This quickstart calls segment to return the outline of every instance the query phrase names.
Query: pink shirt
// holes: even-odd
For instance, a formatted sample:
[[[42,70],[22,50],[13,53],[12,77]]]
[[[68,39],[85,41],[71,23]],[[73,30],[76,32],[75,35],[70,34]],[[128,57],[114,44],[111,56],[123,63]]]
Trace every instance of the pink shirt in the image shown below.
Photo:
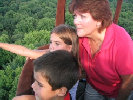
[[[113,24],[107,28],[105,35],[105,37],[100,50],[96,54],[92,59],[91,55],[90,50],[88,39],[89,38],[79,38],[80,52],[79,56],[80,54],[81,63],[87,74],[87,82],[91,84],[98,92],[109,97],[115,97],[118,95],[118,91],[120,87],[122,81],[121,80],[120,75],[126,75],[133,74],[133,42],[128,33],[121,27],[117,25]]]

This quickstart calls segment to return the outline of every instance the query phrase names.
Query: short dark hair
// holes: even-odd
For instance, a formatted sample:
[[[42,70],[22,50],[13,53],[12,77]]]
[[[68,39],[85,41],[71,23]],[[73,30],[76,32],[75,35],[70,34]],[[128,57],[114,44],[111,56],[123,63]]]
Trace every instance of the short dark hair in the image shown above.
[[[53,90],[54,90],[58,89],[62,87],[66,87],[69,91],[75,83],[76,83],[79,78],[79,66],[77,61],[73,55],[67,51],[63,50],[58,50],[56,51],[50,52],[38,58],[34,61],[34,71],[36,72],[40,72],[42,76],[46,78],[49,84],[51,85],[52,89]]]
[[[71,0],[70,4],[69,5],[69,9],[70,13],[74,13],[75,9],[76,10],[82,13],[90,13],[93,19],[97,21],[102,21],[101,27],[99,27],[99,31],[100,33],[103,29],[108,27],[112,22],[112,13],[110,8],[109,1],[107,0]]]

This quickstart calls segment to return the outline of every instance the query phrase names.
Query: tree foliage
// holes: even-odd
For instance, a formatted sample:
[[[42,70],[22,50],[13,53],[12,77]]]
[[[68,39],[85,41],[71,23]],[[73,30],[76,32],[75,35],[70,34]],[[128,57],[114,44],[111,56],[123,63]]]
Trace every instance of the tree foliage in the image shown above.
[[[133,27],[132,29],[133,25],[133,16],[132,18],[133,14],[133,4],[130,2],[133,1],[133,0],[131,0],[129,3],[128,0],[125,1],[127,2],[123,2],[121,13],[120,15],[118,24],[126,29],[131,36],[133,33]]]
[[[4,70],[0,70],[0,100],[13,100],[11,99],[15,96],[16,88],[18,81],[20,73],[22,69],[22,67],[19,67],[15,69],[15,70],[10,67],[12,66],[7,66]]]

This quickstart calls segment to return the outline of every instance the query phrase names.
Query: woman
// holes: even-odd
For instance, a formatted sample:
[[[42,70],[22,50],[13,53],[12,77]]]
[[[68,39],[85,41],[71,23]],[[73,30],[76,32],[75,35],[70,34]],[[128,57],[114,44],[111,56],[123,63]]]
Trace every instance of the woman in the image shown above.
[[[133,43],[131,38],[125,30],[121,27],[112,23],[112,15],[109,4],[108,0],[72,0],[69,6],[69,10],[74,16],[74,23],[77,29],[77,34],[79,38],[79,50],[80,54],[79,55],[81,60],[81,64],[83,67],[87,75],[86,74],[87,83],[85,91],[84,100],[127,100],[127,98],[130,100],[133,98],[130,94],[132,94],[131,92],[133,88]]]
[[[56,27],[52,30],[50,38],[50,42],[49,49],[41,50],[31,50],[29,49],[24,47],[24,46],[12,44],[0,43],[0,48],[4,49],[5,50],[10,51],[10,52],[18,54],[22,56],[29,57],[32,59],[35,59],[39,57],[48,52],[51,52],[57,50],[66,50],[70,52],[74,55],[77,60],[78,60],[78,38],[76,32],[77,31],[73,28],[69,26],[65,25],[61,24],[63,25],[60,25]],[[76,96],[76,89],[77,91],[78,81],[71,90],[70,88],[70,91],[69,91],[72,97],[72,100],[75,100]],[[22,83],[20,88],[25,88],[25,84],[26,85],[30,84],[25,82],[20,82]],[[31,76],[28,74],[30,76],[26,76],[27,80],[26,78],[25,81],[29,82],[29,80],[34,81],[32,80],[31,80]],[[26,72],[29,73],[32,71],[30,67],[29,71]],[[24,95],[28,93],[23,93],[21,95],[23,94]],[[31,83],[30,85],[32,84],[32,81]],[[27,90],[26,90],[24,91],[29,91]],[[30,90],[30,86],[29,87]]]

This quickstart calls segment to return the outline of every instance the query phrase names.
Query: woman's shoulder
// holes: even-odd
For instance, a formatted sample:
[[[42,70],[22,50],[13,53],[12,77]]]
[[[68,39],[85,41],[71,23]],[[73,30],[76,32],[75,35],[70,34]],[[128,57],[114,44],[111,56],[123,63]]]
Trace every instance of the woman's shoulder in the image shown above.
[[[131,37],[126,30],[122,27],[113,23],[111,27],[112,27],[112,32],[114,32],[110,34],[114,34],[114,38],[117,44],[118,42],[120,46],[120,44],[124,45],[125,43],[125,46],[128,42],[131,43],[132,39]]]

